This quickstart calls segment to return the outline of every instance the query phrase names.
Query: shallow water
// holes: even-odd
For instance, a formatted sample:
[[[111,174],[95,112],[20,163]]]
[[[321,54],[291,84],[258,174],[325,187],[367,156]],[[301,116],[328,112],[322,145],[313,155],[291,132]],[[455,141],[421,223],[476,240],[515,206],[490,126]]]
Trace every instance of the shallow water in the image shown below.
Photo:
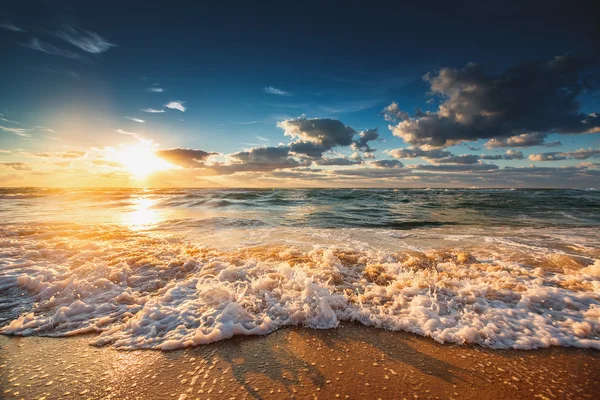
[[[4,334],[62,336],[98,331],[93,343],[127,349],[143,348],[172,349],[217,341],[238,334],[266,334],[284,326],[301,325],[316,328],[334,328],[342,321],[357,321],[365,325],[420,334],[442,342],[479,344],[487,347],[531,349],[555,345],[600,348],[600,191],[580,190],[294,190],[120,189],[116,190],[0,189],[0,326]]]

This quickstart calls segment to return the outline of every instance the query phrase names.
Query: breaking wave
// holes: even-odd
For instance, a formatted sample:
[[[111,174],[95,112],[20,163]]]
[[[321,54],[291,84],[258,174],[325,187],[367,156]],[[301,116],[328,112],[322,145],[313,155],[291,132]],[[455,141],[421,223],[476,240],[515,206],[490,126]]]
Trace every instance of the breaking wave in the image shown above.
[[[2,334],[64,336],[97,332],[91,343],[125,349],[175,349],[218,341],[237,335],[262,335],[292,324],[321,329],[336,328],[341,321],[353,321],[378,328],[411,332],[445,343],[474,344],[500,349],[529,349],[564,346],[600,349],[600,264],[595,247],[584,244],[561,250],[555,243],[555,249],[501,237],[453,236],[440,232],[438,237],[426,229],[404,237],[393,230],[247,227],[241,234],[237,228],[215,234],[204,232],[173,232],[179,222],[173,222],[169,229],[141,230],[114,224],[65,224],[1,225],[0,234],[0,319]]]

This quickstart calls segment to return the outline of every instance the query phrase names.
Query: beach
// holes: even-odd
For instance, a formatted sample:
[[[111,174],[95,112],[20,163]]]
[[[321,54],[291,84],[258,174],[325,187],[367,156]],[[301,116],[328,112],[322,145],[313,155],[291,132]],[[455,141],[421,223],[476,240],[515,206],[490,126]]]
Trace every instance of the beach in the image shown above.
[[[498,190],[173,190],[151,189],[85,190],[5,189],[0,198],[5,222],[0,227],[0,328],[2,396],[9,398],[203,398],[474,398],[586,398],[598,392],[600,338],[600,241],[598,237],[600,197],[596,191]]]
[[[0,383],[3,399],[109,398],[118,399],[278,399],[282,398],[359,399],[482,399],[592,399],[600,389],[599,355],[598,351],[568,348],[553,348],[533,351],[491,350],[476,346],[443,345],[426,338],[401,332],[390,332],[354,324],[345,324],[336,329],[322,330],[299,328],[286,328],[265,336],[239,337],[212,344],[177,351],[121,351],[108,347],[89,346],[90,336],[82,336],[56,339],[37,337],[22,338],[1,336]]]

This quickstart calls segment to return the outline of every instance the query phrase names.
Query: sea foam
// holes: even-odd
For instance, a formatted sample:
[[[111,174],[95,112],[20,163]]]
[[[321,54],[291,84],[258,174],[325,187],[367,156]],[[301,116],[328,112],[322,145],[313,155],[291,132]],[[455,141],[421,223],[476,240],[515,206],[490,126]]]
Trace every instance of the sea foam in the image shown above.
[[[93,332],[99,333],[90,341],[96,345],[109,345],[122,349],[173,349],[210,343],[239,335],[263,335],[286,326],[302,326],[318,329],[336,328],[342,321],[354,321],[377,328],[409,332],[428,337],[442,343],[475,344],[498,349],[532,349],[553,346],[569,346],[600,349],[600,260],[578,258],[566,268],[551,268],[519,262],[505,249],[494,248],[494,258],[476,250],[431,248],[392,250],[349,240],[319,240],[315,238],[332,236],[332,232],[317,229],[271,230],[270,237],[303,236],[312,238],[311,243],[253,240],[233,246],[212,247],[185,236],[133,230],[116,226],[63,225],[53,232],[38,227],[6,227],[0,247],[0,296],[6,305],[14,298],[15,288],[23,292],[23,298],[32,300],[26,311],[13,316],[8,306],[4,311],[7,322],[0,332],[11,335],[65,336]]]

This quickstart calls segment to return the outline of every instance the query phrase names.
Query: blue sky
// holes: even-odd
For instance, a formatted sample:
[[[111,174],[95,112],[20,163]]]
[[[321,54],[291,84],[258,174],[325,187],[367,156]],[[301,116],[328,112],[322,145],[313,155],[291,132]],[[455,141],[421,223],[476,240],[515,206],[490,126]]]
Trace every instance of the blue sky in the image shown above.
[[[558,177],[571,180],[573,186],[598,186],[599,135],[598,40],[600,33],[591,13],[593,2],[529,1],[516,6],[499,2],[432,2],[422,5],[352,2],[304,2],[297,6],[282,2],[211,2],[204,4],[188,1],[151,4],[141,1],[5,1],[0,6],[1,92],[0,103],[0,185],[47,185],[48,178],[70,177],[73,185],[246,186],[554,186]],[[128,148],[148,145],[154,154],[169,155],[170,168],[135,177],[119,161]],[[376,129],[377,135],[358,148],[360,134]],[[65,163],[62,154],[75,150],[84,155]],[[409,152],[396,149],[420,150],[421,156],[408,156]],[[297,151],[310,145],[312,154]],[[352,129],[346,138],[341,125]],[[524,169],[516,174],[505,167]],[[375,163],[395,159],[396,163]]]

